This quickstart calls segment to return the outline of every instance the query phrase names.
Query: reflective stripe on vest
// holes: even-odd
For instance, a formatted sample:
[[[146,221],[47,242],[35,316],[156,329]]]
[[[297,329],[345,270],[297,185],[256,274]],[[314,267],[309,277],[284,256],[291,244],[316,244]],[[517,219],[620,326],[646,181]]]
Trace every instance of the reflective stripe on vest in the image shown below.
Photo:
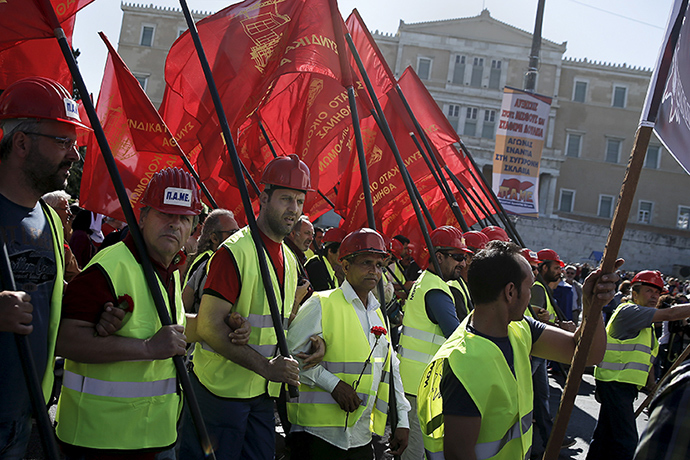
[[[533,413],[530,412],[512,425],[501,439],[493,442],[479,443],[475,446],[475,453],[477,460],[483,460],[488,459],[497,455],[509,441],[521,437],[522,433],[526,433],[532,425]]]
[[[241,288],[232,310],[249,319],[251,330],[248,346],[269,360],[275,355],[277,341],[270,310],[260,272],[258,258],[252,235],[248,227],[244,227],[225,240],[216,252],[223,251],[230,251],[235,261]],[[268,381],[258,374],[235,363],[221,355],[212,351],[208,344],[196,343],[194,354],[194,371],[204,387],[219,397],[244,399],[259,396],[266,393],[275,397],[279,394],[280,384]],[[284,277],[282,290],[270,257],[266,256],[269,273],[275,296],[285,325],[292,309],[297,285],[297,261],[294,254],[282,243],[284,270]],[[223,270],[223,267],[211,267],[215,270]]]
[[[502,353],[491,341],[468,332],[466,328],[471,318],[471,313],[461,324],[441,348],[427,367],[420,382],[417,399],[418,415],[428,458],[441,459],[444,445],[443,400],[440,396],[440,386],[446,362],[465,388],[480,412],[481,426],[475,450],[478,459],[513,460],[527,458],[531,448],[532,424],[532,385],[529,355],[531,348],[531,334],[529,326],[525,321],[511,322],[508,327],[508,335],[514,354],[515,376],[511,371]],[[465,370],[482,367],[483,373],[472,373]]]
[[[400,341],[399,355],[400,361],[400,372],[405,393],[416,395],[418,385],[425,367],[430,361],[439,348],[446,340],[439,325],[432,323],[427,314],[425,299],[427,292],[434,290],[439,290],[446,294],[453,302],[453,295],[448,284],[440,277],[426,269],[421,274],[412,287],[404,307],[403,326]],[[456,315],[454,307],[452,314]]]
[[[106,381],[79,375],[69,371],[64,371],[63,382],[64,387],[86,394],[108,397],[125,398],[138,398],[160,396],[171,394],[175,394],[177,390],[177,378],[171,378],[157,381],[141,382]]]
[[[301,386],[298,397],[290,400],[287,405],[289,420],[293,423],[307,427],[343,427],[347,417],[347,424],[350,428],[362,417],[367,405],[371,403],[371,397],[375,398],[371,414],[374,432],[380,434],[384,432],[388,406],[391,350],[389,336],[381,337],[375,347],[387,347],[386,357],[374,357],[373,362],[382,364],[378,383],[374,381],[373,364],[364,364],[371,351],[369,339],[371,333],[362,325],[355,309],[345,298],[341,289],[315,292],[321,303],[323,338],[328,345],[321,366],[344,382],[353,387],[359,378],[355,390],[362,402],[355,412],[348,414],[342,410],[330,393],[319,387]],[[385,324],[380,308],[377,312],[380,323]]]
[[[174,443],[177,437],[177,423],[182,407],[181,397],[177,390],[176,370],[172,359],[126,361],[107,363],[81,363],[66,359],[63,384],[56,416],[58,437],[66,443],[87,448],[128,450],[164,448]],[[133,310],[125,314],[121,327],[115,334],[119,336],[137,339],[147,339],[154,336],[162,326],[142,268],[124,242],[120,242],[99,252],[85,268],[96,266],[106,276],[115,296],[129,295],[133,301]],[[181,296],[180,275],[176,270],[173,275],[174,297],[166,296],[166,287],[159,283],[166,309],[175,322],[184,326],[185,314]]]
[[[594,375],[597,380],[604,381],[615,381],[633,384],[641,388],[646,384],[648,375],[658,351],[658,343],[651,326],[644,328],[633,338],[621,340],[611,337],[611,331],[619,313],[635,304],[621,304],[614,312],[606,328],[607,336],[607,346],[603,361],[595,367]]]

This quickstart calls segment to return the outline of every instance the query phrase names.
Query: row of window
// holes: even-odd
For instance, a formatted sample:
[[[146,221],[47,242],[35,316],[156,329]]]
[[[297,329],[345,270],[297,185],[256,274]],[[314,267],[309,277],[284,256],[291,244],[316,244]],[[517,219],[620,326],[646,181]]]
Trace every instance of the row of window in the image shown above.
[[[627,105],[627,98],[628,88],[625,86],[617,84],[613,84],[613,89],[612,93],[611,106],[618,108],[625,108]],[[575,79],[573,88],[572,101],[583,103],[587,102],[587,98],[589,83],[585,80]]]
[[[447,110],[447,117],[449,121],[459,134],[466,136],[480,137],[490,139],[494,138],[496,123],[496,110],[488,109],[482,110],[483,114],[483,123],[481,123],[481,131],[478,135],[478,119],[479,109],[475,107],[467,107],[462,114],[460,105],[450,104]],[[462,130],[460,130],[459,124],[461,120],[461,114],[464,115]]]
[[[475,57],[470,60],[467,56],[456,55],[455,60],[451,62],[452,70],[452,76],[449,82],[455,85],[468,85],[471,87],[481,88],[485,73],[485,59],[480,57]],[[500,89],[502,61],[498,60],[491,60],[488,75],[488,88],[493,89]],[[417,61],[417,73],[422,80],[430,80],[433,66],[433,58],[429,57],[418,56]]]
[[[616,201],[616,197],[608,195],[600,195],[597,212],[597,217],[612,219]],[[573,212],[576,191],[568,189],[561,189],[560,194],[558,208],[559,212],[569,213]],[[644,224],[651,224],[654,206],[654,202],[643,200],[639,200],[638,205],[637,218],[636,222]],[[677,224],[677,228],[684,229],[688,229],[690,222],[690,206],[682,206],[678,206]]]
[[[623,140],[621,139],[607,137],[604,155],[604,161],[610,163],[620,163]],[[565,149],[565,156],[578,158],[580,157],[584,138],[584,134],[578,133],[567,133]],[[652,144],[648,146],[645,160],[644,167],[651,169],[659,169],[661,153],[661,146]]]

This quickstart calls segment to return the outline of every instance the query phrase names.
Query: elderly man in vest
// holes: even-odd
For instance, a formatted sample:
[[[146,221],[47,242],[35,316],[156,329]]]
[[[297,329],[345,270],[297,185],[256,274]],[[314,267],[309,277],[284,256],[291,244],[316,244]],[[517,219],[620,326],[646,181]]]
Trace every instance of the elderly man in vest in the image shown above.
[[[462,232],[450,226],[442,226],[432,231],[430,236],[441,273],[437,273],[433,264],[429,261],[429,267],[421,273],[410,290],[404,309],[403,325],[400,340],[400,370],[405,392],[412,408],[410,415],[410,438],[408,448],[403,455],[404,460],[419,460],[423,458],[423,440],[416,413],[416,401],[417,391],[424,369],[441,345],[455,330],[460,323],[458,317],[452,288],[462,292],[459,283],[451,288],[450,283],[459,279],[465,266],[466,254],[470,252],[465,245]],[[466,302],[460,307],[464,310]]]
[[[653,322],[672,321],[690,317],[690,304],[677,305],[664,309],[656,309],[657,301],[665,286],[660,271],[645,270],[638,273],[632,278],[632,302],[619,305],[614,312],[606,327],[607,337],[607,348],[603,361],[595,368],[596,396],[601,405],[599,416],[588,454],[586,459],[629,460],[633,458],[638,439],[633,404],[639,390],[647,384],[649,373],[658,349],[658,343],[653,330]]]
[[[529,262],[520,254],[520,248],[512,243],[493,241],[475,255],[468,271],[468,285],[476,307],[439,350],[425,370],[418,391],[418,412],[428,459],[490,459],[520,460],[529,457],[532,441],[532,384],[529,355],[570,363],[580,334],[579,330],[573,333],[524,317],[534,279]],[[585,315],[594,301],[604,305],[614,296],[617,274],[603,275],[597,270],[585,283]],[[597,327],[588,360],[589,365],[599,362],[604,354],[606,342],[603,320],[594,318]]]
[[[304,351],[309,345],[309,338],[314,334],[322,335],[327,345],[326,355],[320,365],[300,373],[302,384],[299,397],[288,402],[288,413],[292,424],[293,447],[292,458],[303,460],[351,460],[373,460],[372,431],[383,436],[389,407],[390,377],[394,379],[397,406],[389,410],[397,410],[399,422],[391,441],[392,453],[399,455],[407,446],[409,405],[404,396],[398,370],[398,361],[392,348],[383,313],[373,291],[381,278],[387,254],[384,238],[374,230],[364,228],[346,235],[340,247],[340,256],[346,277],[341,287],[333,290],[318,292],[306,302],[291,325],[288,336],[288,347],[295,352]]]
[[[182,403],[172,356],[185,354],[186,339],[194,337],[192,330],[185,336],[186,317],[181,298],[181,286],[178,266],[183,262],[181,248],[190,235],[201,208],[198,190],[192,176],[178,168],[165,168],[153,176],[142,196],[139,225],[146,248],[146,255],[139,254],[132,235],[98,253],[66,289],[57,346],[57,353],[66,358],[62,388],[57,411],[57,434],[68,459],[126,458],[153,458],[154,454],[170,448],[177,440],[177,423]],[[93,331],[103,301],[108,301],[126,312],[121,329],[106,337],[94,336]],[[162,326],[141,264],[142,256],[151,258],[172,325]]]
[[[259,268],[259,260],[250,228],[244,227],[223,242],[209,262],[207,279],[199,310],[198,332],[204,343],[197,343],[194,351],[193,370],[190,376],[217,458],[273,459],[275,450],[274,419],[274,399],[280,395],[281,382],[299,386],[299,369],[297,361],[290,357],[277,356],[277,341],[270,310]],[[265,167],[261,180],[265,187],[259,198],[260,206],[257,224],[280,313],[287,320],[306,292],[298,291],[297,261],[283,241],[300,217],[310,183],[310,170],[295,154],[275,158]],[[225,319],[232,312],[238,312],[252,324],[248,346],[235,347],[227,337],[228,329]],[[191,416],[184,410],[180,457],[185,459],[206,458],[198,444]]]
[[[49,400],[53,387],[55,346],[60,316],[65,273],[64,234],[60,218],[41,198],[43,194],[65,188],[72,163],[80,160],[76,146],[77,130],[90,130],[80,120],[76,103],[66,89],[54,80],[42,77],[28,77],[9,85],[0,97],[0,126],[2,133],[0,144],[0,239],[6,246],[17,290],[11,291],[10,286],[0,283],[0,348],[4,352],[0,381],[0,455],[4,459],[23,459],[31,431],[31,403],[14,334],[27,335],[45,400]],[[102,332],[101,317],[95,321]]]

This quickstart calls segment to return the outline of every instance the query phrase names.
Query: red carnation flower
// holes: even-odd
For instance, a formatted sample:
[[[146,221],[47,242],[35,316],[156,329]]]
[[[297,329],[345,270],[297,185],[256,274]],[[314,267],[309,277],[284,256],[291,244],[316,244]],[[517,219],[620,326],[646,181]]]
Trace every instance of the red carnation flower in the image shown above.
[[[134,303],[133,300],[130,295],[127,294],[117,297],[118,307],[119,308],[127,312],[133,312]]]
[[[379,326],[373,326],[370,332],[374,334],[377,338],[388,333],[385,327]]]

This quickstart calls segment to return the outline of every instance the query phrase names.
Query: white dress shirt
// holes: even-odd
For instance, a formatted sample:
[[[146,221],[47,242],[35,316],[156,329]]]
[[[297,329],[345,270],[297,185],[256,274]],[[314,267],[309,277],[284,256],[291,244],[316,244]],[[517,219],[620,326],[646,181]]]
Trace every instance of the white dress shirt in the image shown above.
[[[297,432],[305,431],[324,440],[341,449],[346,450],[368,444],[371,440],[370,419],[376,397],[370,397],[367,401],[367,405],[360,419],[351,427],[345,428],[345,411],[341,426],[325,427],[305,427],[293,424],[292,431]],[[288,348],[293,356],[301,352],[308,352],[311,345],[309,338],[316,334],[322,336],[322,313],[320,299],[314,295],[301,308],[290,326],[287,336]],[[380,305],[373,293],[369,291],[366,308],[346,279],[341,286],[345,299],[354,307],[363,329],[368,336],[370,347],[374,347],[377,338],[370,331],[373,326],[381,326],[385,327],[377,313]],[[391,350],[391,373],[394,379],[398,418],[398,428],[409,428],[408,413],[411,407],[404,394],[402,382],[399,372],[399,362],[395,352]],[[339,382],[339,378],[319,365],[313,368],[300,371],[300,381],[302,385],[317,386],[330,394]],[[370,360],[372,367],[372,391],[375,395],[383,370],[383,366],[389,347],[388,339],[382,334],[375,347]],[[326,347],[340,345],[327,343]]]

